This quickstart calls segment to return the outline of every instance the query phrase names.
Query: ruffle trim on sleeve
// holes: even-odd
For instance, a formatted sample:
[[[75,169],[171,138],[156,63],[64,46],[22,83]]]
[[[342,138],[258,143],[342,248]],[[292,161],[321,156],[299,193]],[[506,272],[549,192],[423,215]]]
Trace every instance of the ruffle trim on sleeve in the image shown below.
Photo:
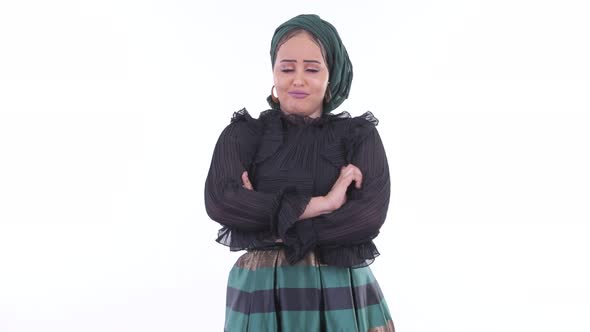
[[[276,196],[274,203],[273,214],[270,219],[270,229],[267,231],[254,231],[250,232],[232,228],[225,226],[219,230],[216,241],[221,244],[229,247],[231,251],[237,251],[247,249],[277,246],[276,239],[281,238],[284,246],[289,246],[293,245],[303,251],[293,257],[292,262],[295,262],[303,257],[303,254],[307,252],[310,248],[301,248],[302,239],[292,232],[293,227],[298,220],[299,216],[304,212],[311,197],[303,194],[299,193],[295,187],[289,186],[279,191]]]
[[[349,245],[327,246],[318,246],[316,233],[313,227],[312,219],[298,222],[295,227],[289,228],[283,239],[286,245],[285,250],[286,257],[290,264],[294,264],[306,255],[310,250],[315,250],[321,263],[334,266],[357,268],[368,266],[374,262],[375,258],[379,256],[380,254],[376,246],[372,240],[361,243]]]
[[[251,248],[265,247],[275,245],[274,240],[276,237],[269,231],[264,232],[258,231],[245,231],[233,228],[224,225],[218,232],[217,242],[221,244],[229,247],[231,251],[238,251]],[[223,181],[219,181],[216,185],[228,192],[240,190],[241,184],[234,180],[228,179],[224,179]]]
[[[299,221],[299,217],[305,210],[311,198],[310,196],[302,194],[292,187],[288,187],[282,196],[276,217],[276,225],[278,234],[286,247],[286,258],[290,263],[294,263],[300,260],[310,250],[315,246],[316,241],[315,236],[315,232],[301,232],[299,227],[295,227]]]
[[[300,221],[300,224],[295,227],[290,227],[283,236],[284,241],[287,246],[285,248],[285,252],[286,258],[289,263],[294,264],[303,258],[307,253],[315,248],[317,243],[316,235],[310,222]]]

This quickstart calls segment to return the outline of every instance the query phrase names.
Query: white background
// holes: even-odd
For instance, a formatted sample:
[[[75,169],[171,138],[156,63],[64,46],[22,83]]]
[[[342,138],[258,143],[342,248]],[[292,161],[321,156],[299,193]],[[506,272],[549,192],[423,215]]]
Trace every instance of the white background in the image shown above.
[[[265,100],[272,85],[269,50],[271,36],[277,25],[300,13],[316,13],[337,26],[355,67],[351,96],[337,111],[346,110],[357,116],[370,109],[381,121],[378,127],[386,145],[392,176],[392,194],[388,218],[376,242],[382,254],[371,267],[385,294],[398,332],[590,331],[590,265],[589,261],[590,183],[590,11],[585,1],[527,1],[523,0],[463,1],[245,1],[206,3],[194,1],[5,1],[0,6],[0,332],[42,331],[76,332],[113,331],[222,331],[227,273],[239,255],[214,242],[219,225],[207,218],[203,202],[203,187],[214,143],[234,112],[245,106],[254,115],[267,108]]]

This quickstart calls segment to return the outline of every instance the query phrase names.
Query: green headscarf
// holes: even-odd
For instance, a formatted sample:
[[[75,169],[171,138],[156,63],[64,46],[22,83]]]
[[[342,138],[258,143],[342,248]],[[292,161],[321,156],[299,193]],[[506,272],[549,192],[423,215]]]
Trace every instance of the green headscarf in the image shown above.
[[[282,24],[276,29],[272,39],[270,52],[272,65],[275,63],[278,43],[286,34],[295,29],[303,29],[310,33],[319,39],[325,50],[325,55],[327,64],[329,71],[329,83],[328,87],[331,97],[327,104],[324,99],[323,110],[324,113],[330,112],[338,107],[348,96],[350,90],[353,74],[352,66],[345,47],[342,42],[335,27],[328,22],[321,19],[318,15],[310,14],[302,14],[291,19]],[[270,106],[274,109],[279,109],[280,105],[274,102],[270,95],[267,99]]]

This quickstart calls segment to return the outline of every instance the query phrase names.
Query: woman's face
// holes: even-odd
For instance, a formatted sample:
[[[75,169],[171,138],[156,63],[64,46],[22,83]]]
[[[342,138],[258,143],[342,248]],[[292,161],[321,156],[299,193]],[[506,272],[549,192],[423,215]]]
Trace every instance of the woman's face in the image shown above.
[[[292,37],[282,44],[278,49],[273,70],[274,83],[281,108],[286,113],[317,117],[321,116],[324,96],[328,83],[329,71],[326,65],[319,46],[307,32],[301,32]]]

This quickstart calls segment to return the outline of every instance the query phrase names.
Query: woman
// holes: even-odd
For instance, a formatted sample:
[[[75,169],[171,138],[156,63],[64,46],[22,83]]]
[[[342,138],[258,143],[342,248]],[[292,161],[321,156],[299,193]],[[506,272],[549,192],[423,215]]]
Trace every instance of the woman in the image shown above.
[[[368,266],[379,254],[373,242],[386,217],[390,192],[389,171],[384,149],[376,127],[377,121],[370,112],[353,118],[347,113],[331,114],[348,96],[352,77],[352,66],[342,41],[333,26],[316,15],[298,15],[276,28],[271,44],[271,60],[273,68],[274,86],[268,99],[271,109],[261,113],[258,119],[252,118],[245,109],[235,113],[230,124],[223,130],[216,145],[205,187],[206,208],[210,217],[224,226],[220,231],[217,241],[235,250],[248,250],[237,261],[231,271],[228,279],[225,331],[394,331],[393,322],[379,286]]]

